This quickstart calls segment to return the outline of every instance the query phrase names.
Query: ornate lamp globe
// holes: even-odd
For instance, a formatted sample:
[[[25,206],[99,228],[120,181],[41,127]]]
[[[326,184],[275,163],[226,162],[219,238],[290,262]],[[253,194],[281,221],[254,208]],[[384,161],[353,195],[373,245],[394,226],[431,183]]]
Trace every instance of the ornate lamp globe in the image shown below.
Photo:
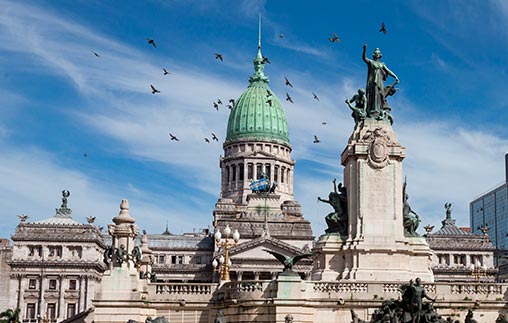
[[[219,263],[223,264],[225,260],[224,256],[222,254],[219,259]]]
[[[234,233],[233,234],[233,238],[235,242],[238,242],[240,238],[240,234],[239,234],[238,230],[235,229]]]
[[[215,259],[212,261],[212,265],[214,269],[217,268],[218,264],[217,259]]]
[[[227,236],[229,236],[231,232],[231,227],[230,229],[229,225],[225,225],[227,226],[224,228],[224,234]]]
[[[222,236],[220,231],[217,229],[215,232],[214,237],[217,242],[219,242]]]

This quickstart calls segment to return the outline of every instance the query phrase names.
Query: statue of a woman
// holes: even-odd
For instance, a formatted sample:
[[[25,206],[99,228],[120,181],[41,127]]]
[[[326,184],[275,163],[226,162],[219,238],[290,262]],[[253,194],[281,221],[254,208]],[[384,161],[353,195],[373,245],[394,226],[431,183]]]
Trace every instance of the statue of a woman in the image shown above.
[[[367,44],[363,44],[363,49],[362,58],[368,66],[368,71],[366,88],[367,104],[367,117],[376,117],[383,118],[383,110],[386,104],[386,98],[387,94],[385,90],[384,83],[387,79],[388,75],[392,76],[396,80],[392,87],[399,82],[398,78],[384,63],[380,61],[382,54],[378,47],[375,49],[372,55],[373,59],[367,59],[366,54]]]

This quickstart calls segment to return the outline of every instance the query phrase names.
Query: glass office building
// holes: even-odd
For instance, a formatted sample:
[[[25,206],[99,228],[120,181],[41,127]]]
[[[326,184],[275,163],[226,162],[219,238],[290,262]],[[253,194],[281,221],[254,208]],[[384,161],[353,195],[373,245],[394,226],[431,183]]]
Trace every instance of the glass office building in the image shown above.
[[[470,231],[481,235],[483,226],[489,227],[488,233],[499,254],[508,251],[508,152],[505,156],[505,182],[497,186],[473,200],[470,204]]]

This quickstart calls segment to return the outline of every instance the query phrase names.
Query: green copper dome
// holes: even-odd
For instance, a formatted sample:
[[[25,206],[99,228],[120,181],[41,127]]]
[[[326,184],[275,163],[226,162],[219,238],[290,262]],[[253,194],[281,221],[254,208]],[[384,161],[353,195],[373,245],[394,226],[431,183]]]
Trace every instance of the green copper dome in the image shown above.
[[[254,73],[249,79],[250,84],[247,89],[236,101],[229,117],[227,130],[226,143],[239,140],[272,141],[290,146],[286,116],[279,100],[268,86],[269,80],[264,74],[264,62],[260,47],[258,47],[258,52],[254,62]]]

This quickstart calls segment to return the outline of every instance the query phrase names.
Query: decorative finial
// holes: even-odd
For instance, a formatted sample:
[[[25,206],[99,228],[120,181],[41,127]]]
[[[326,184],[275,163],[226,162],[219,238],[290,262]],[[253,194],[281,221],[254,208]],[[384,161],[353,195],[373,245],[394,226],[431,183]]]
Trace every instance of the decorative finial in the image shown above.
[[[430,234],[432,231],[434,227],[435,226],[431,226],[429,223],[428,225],[424,227],[425,230],[427,234]]]
[[[127,199],[123,199],[121,202],[120,207],[120,211],[118,215],[114,219],[113,217],[113,222],[118,225],[118,224],[125,223],[133,223],[135,222],[134,218],[131,217],[129,213],[129,204]]]
[[[22,215],[18,215],[18,219],[19,218],[21,223],[27,222],[26,221],[29,217],[28,215],[20,214]]]

